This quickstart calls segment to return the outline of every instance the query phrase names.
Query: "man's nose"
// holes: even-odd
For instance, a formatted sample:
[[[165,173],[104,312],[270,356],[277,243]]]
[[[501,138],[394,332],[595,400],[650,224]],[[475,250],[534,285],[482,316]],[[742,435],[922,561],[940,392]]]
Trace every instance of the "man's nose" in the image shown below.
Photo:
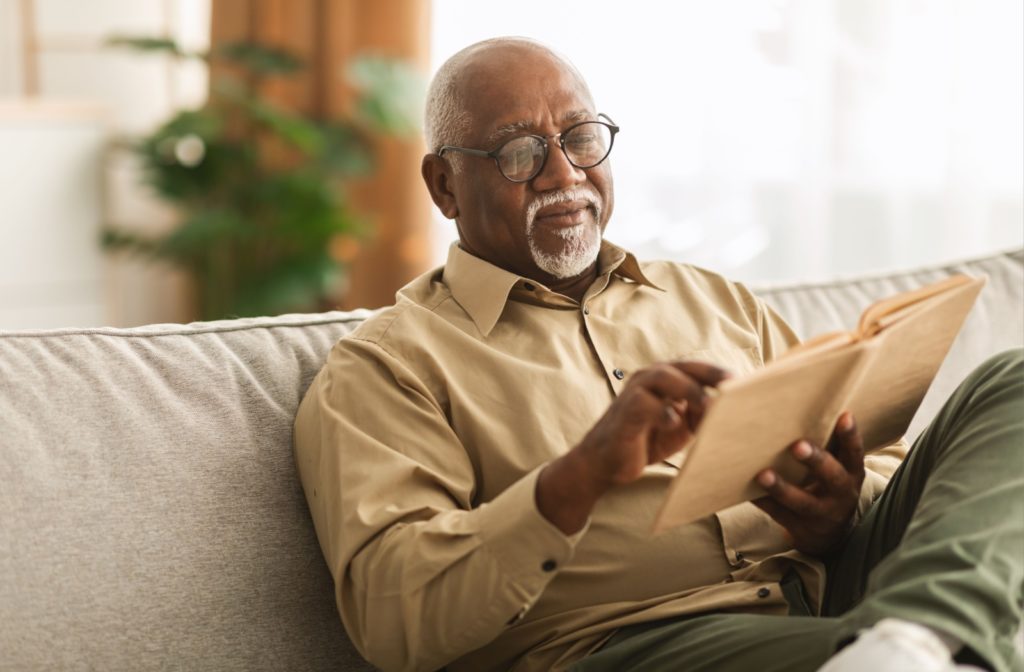
[[[583,183],[587,180],[586,172],[570,163],[566,155],[557,143],[551,142],[546,162],[539,174],[532,180],[533,188],[538,191],[546,191],[565,188]]]

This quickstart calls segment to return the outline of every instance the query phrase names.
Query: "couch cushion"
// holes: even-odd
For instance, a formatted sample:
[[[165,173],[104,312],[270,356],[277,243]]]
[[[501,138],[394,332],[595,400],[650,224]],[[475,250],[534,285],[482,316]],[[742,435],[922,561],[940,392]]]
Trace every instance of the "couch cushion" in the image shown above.
[[[367,311],[116,330],[100,329],[0,334],[0,647],[3,669],[105,669],[318,670],[367,669],[344,634],[333,600],[332,581],[324,563],[293,466],[290,431],[299,400],[334,342],[367,315]]]
[[[908,438],[916,437],[966,375],[993,354],[1012,348],[1024,347],[1024,250],[1017,250],[977,259],[909,271],[812,284],[792,285],[754,289],[788,321],[802,338],[836,330],[854,328],[863,309],[874,300],[936,281],[955,273],[988,276],[988,281],[908,430]]]

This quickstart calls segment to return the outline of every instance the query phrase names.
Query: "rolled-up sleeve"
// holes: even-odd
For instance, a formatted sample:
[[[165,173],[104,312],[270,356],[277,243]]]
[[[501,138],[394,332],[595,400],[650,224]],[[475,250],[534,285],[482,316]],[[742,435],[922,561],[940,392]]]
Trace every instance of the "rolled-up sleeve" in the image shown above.
[[[909,451],[909,445],[905,438],[865,456],[865,477],[861,490],[857,512],[858,521],[871,505],[884,491],[892,476]]]
[[[537,511],[534,492],[539,465],[487,503],[475,505],[475,468],[448,421],[443,403],[403,364],[375,343],[348,338],[336,345],[300,407],[295,426],[296,463],[322,549],[335,581],[337,604],[348,633],[364,657],[384,670],[426,670],[439,668],[457,656],[487,643],[524,614],[571,556],[582,533],[566,537]]]

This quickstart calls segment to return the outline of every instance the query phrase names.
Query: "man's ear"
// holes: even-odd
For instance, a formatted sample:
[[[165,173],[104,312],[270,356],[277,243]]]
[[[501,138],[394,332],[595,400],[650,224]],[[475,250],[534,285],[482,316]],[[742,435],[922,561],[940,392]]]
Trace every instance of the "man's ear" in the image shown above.
[[[421,168],[421,174],[433,201],[443,215],[449,219],[455,219],[459,214],[454,193],[452,189],[451,179],[452,175],[449,164],[436,154],[428,154],[423,157]]]

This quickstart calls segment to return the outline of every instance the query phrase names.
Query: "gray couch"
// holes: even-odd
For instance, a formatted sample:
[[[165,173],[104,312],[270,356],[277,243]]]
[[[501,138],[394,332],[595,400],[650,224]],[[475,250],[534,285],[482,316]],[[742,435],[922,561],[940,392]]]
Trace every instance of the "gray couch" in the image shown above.
[[[0,668],[7,670],[97,669],[308,670],[368,670],[346,637],[334,607],[331,581],[321,555],[292,464],[291,425],[299,400],[332,344],[369,313],[357,311],[139,328],[0,333]],[[861,308],[872,299],[959,271],[989,274],[990,281],[911,430],[915,434],[960,377],[991,353],[1024,343],[1024,253],[1020,250],[983,259],[913,272],[825,284],[763,289],[762,294],[804,335],[853,325]]]

